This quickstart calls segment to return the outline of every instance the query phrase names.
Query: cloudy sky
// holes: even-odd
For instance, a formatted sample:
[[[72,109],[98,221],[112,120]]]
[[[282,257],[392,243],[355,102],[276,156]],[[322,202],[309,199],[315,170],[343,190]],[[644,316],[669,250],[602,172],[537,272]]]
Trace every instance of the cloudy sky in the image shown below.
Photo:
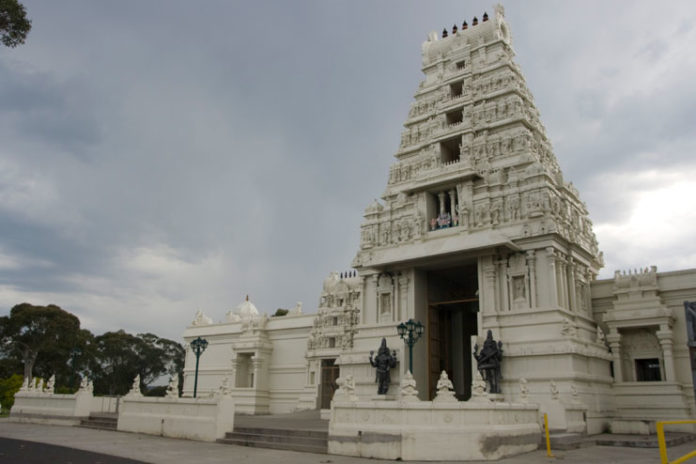
[[[122,328],[132,332],[151,331],[177,340],[198,307],[218,321],[247,294],[266,313],[303,301],[305,312],[315,312],[322,281],[330,270],[347,270],[357,249],[363,208],[383,192],[412,96],[420,80],[420,45],[430,32],[492,10],[492,3],[479,1],[247,1],[23,1],[34,26],[26,44],[15,49],[0,48],[0,315],[19,302],[54,303],[78,315],[86,327],[97,333]],[[578,188],[587,204],[607,264],[600,277],[610,277],[614,270],[657,264],[660,271],[696,267],[696,49],[696,3],[689,1],[560,2],[549,0],[505,3],[513,44],[564,173]]]

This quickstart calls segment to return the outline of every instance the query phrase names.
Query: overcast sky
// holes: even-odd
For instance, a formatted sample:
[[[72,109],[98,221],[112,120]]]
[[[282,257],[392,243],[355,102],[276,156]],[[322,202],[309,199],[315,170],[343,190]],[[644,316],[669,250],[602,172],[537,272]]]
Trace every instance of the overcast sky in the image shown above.
[[[347,270],[357,250],[363,209],[384,191],[405,118],[420,80],[420,48],[428,33],[492,11],[492,3],[479,1],[253,1],[243,2],[218,1],[23,1],[34,26],[24,46],[0,49],[0,315],[18,303],[55,304],[78,315],[85,326],[96,333],[122,328],[133,333],[149,331],[177,340],[198,308],[217,321],[247,295],[265,313],[303,301],[305,312],[315,312],[323,279],[331,270]],[[696,1],[561,2],[552,0],[504,3],[515,50],[567,180],[574,182],[587,204],[606,263],[600,277],[610,277],[614,270],[655,265],[662,271],[696,267]]]

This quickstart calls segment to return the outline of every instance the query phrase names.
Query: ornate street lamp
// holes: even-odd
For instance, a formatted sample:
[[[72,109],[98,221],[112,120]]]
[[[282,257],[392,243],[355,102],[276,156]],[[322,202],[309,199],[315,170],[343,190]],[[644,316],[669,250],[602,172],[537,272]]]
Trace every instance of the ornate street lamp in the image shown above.
[[[190,347],[191,346],[196,357],[196,362],[194,384],[194,390],[193,397],[196,398],[197,392],[197,385],[199,365],[199,359],[201,355],[207,347],[208,343],[204,338],[198,337],[190,343]]]
[[[412,351],[413,346],[424,333],[424,325],[419,321],[414,321],[413,319],[409,319],[406,323],[401,323],[396,327],[399,335],[409,347],[409,371],[413,374],[412,363],[413,358]]]

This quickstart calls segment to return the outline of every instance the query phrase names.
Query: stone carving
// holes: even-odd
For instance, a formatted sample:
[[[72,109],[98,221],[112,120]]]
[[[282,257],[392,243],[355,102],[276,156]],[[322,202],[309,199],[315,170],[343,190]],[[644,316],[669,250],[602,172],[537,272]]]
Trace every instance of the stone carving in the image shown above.
[[[216,396],[218,397],[229,396],[232,394],[232,389],[230,385],[230,380],[228,376],[225,376],[222,381],[220,386],[217,391],[215,395]]]
[[[555,381],[551,379],[550,384],[550,390],[552,399],[557,400],[559,399],[559,395],[560,393],[557,385]]]
[[[390,370],[396,366],[397,359],[395,351],[390,352],[387,346],[385,338],[382,338],[381,344],[378,351],[377,355],[373,360],[374,351],[370,351],[369,361],[372,366],[376,368],[376,375],[375,382],[378,383],[378,394],[383,395],[387,394],[390,384]]]
[[[453,391],[454,387],[445,370],[443,370],[438,381],[436,386],[437,390],[436,396],[434,401],[439,402],[456,402],[457,400]]]
[[[485,401],[489,400],[488,395],[486,391],[486,382],[481,375],[478,370],[472,383],[472,401]]]
[[[131,389],[127,394],[126,396],[131,396],[129,397],[138,396],[143,396],[140,389],[140,376],[138,373],[134,379]]]
[[[500,388],[499,381],[501,377],[500,365],[503,353],[501,341],[496,342],[493,338],[491,330],[488,330],[486,339],[479,354],[477,343],[474,348],[474,356],[477,362],[477,367],[482,376],[488,384],[488,393],[500,393]]]
[[[213,324],[213,320],[209,317],[203,314],[203,313],[200,309],[196,311],[194,318],[191,324],[193,326],[200,326],[209,325]]]
[[[170,379],[166,392],[166,397],[171,398],[177,398],[179,397],[178,378],[178,374],[174,374]]]
[[[334,393],[333,401],[349,401],[354,402],[358,401],[358,397],[355,393],[355,382],[353,377],[350,373],[344,377],[342,376],[337,379],[336,383],[339,387]]]
[[[415,379],[413,377],[410,371],[406,371],[401,379],[400,386],[400,393],[399,397],[400,401],[410,402],[413,401],[418,401],[418,393]]]
[[[606,336],[604,332],[600,326],[598,324],[596,334],[596,339],[597,343],[600,343],[605,344],[606,342]]]
[[[45,384],[44,386],[44,390],[45,392],[50,394],[54,392],[55,386],[55,375],[52,375],[49,379]]]
[[[295,306],[295,307],[289,310],[288,315],[291,316],[302,315],[302,309],[303,305],[302,302],[298,301]]]
[[[525,378],[520,378],[519,382],[520,388],[520,398],[521,402],[526,403],[527,403],[529,399],[528,396],[529,395],[528,382]]]

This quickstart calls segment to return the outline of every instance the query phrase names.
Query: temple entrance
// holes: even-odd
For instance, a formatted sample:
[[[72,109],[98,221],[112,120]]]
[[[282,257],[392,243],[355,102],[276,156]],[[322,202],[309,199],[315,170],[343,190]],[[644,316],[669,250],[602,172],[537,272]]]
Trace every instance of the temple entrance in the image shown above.
[[[472,265],[428,272],[428,323],[427,327],[428,345],[429,399],[435,398],[436,385],[442,371],[446,371],[455,388],[455,395],[460,401],[468,400],[471,396],[472,370],[472,354],[471,337],[477,335],[478,291],[477,266]]]
[[[320,409],[330,409],[333,396],[335,391],[338,387],[336,381],[339,376],[340,367],[335,364],[336,359],[323,359],[321,362],[321,372],[320,395]]]

